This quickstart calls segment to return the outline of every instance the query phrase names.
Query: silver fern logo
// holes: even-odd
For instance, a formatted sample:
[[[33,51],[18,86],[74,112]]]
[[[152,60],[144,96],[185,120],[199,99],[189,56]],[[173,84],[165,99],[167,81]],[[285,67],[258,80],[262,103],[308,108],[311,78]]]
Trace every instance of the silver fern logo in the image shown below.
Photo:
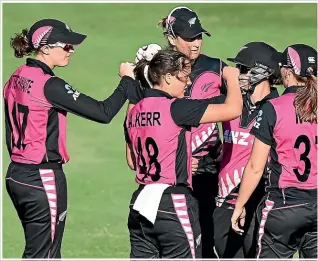
[[[190,19],[189,18],[188,22],[190,26],[190,27],[195,24],[197,18],[195,17],[194,17]]]

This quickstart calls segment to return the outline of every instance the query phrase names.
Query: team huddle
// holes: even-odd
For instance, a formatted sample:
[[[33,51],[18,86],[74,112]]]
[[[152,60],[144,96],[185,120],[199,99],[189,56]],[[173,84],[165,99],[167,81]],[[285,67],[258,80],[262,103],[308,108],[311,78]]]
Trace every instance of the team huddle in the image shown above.
[[[317,258],[317,50],[305,44],[291,44],[281,53],[265,42],[250,42],[242,46],[234,58],[228,58],[236,67],[230,66],[220,59],[201,54],[203,35],[211,36],[202,26],[196,12],[186,7],[176,7],[160,22],[169,46],[162,47],[154,43],[138,48],[135,63],[122,63],[119,70],[121,81],[111,96],[103,101],[98,101],[78,91],[53,73],[55,66],[67,66],[75,45],[80,44],[87,36],[72,31],[69,26],[58,20],[44,19],[37,22],[29,29],[11,39],[11,45],[18,58],[34,53],[35,57],[15,71],[4,87],[6,142],[11,159],[6,178],[7,190],[23,226],[26,240],[23,258],[61,258],[61,248],[67,212],[67,195],[66,180],[62,165],[69,160],[66,145],[66,120],[67,112],[101,123],[109,123],[124,105],[128,98],[129,102],[123,127],[126,144],[127,165],[135,172],[138,187],[131,197],[128,225],[132,258],[292,258],[297,251],[302,258]],[[285,89],[281,97],[274,85],[284,85]]]

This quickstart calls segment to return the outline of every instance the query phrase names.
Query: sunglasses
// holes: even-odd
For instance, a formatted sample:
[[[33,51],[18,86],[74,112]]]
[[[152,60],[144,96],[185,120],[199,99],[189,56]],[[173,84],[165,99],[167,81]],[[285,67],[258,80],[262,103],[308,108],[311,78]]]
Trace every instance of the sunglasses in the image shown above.
[[[280,68],[285,68],[293,70],[293,67],[288,65],[283,65],[279,64],[279,68],[282,69]]]
[[[236,68],[239,69],[240,74],[247,74],[250,70],[250,68],[244,65],[240,64],[236,64]]]
[[[70,44],[60,43],[62,42],[58,42],[54,44],[48,44],[48,46],[54,48],[59,47],[63,49],[64,51],[69,52],[74,52],[74,46]]]

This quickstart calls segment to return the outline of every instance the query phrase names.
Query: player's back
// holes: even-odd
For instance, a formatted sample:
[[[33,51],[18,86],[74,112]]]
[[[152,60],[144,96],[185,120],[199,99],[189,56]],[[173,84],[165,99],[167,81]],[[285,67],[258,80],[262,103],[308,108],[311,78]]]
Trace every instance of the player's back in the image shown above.
[[[59,131],[58,124],[65,122],[65,113],[63,113],[63,120],[60,116],[61,113],[53,112],[52,106],[45,97],[44,92],[44,84],[53,76],[48,73],[45,73],[41,67],[34,66],[23,65],[14,72],[4,87],[5,110],[6,132],[6,137],[7,145],[12,161],[21,163],[32,164],[38,164],[51,161],[56,162],[61,160],[61,156],[52,153],[59,150],[54,148],[64,144],[59,142],[65,135],[63,131]]]
[[[191,149],[190,145],[191,132],[176,125],[172,118],[170,109],[172,102],[176,99],[170,99],[166,97],[146,97],[134,106],[127,116],[126,125],[129,137],[132,144],[134,155],[136,155],[136,179],[137,183],[141,184],[162,183],[172,185],[178,185],[191,186],[190,164],[189,155],[191,158]]]
[[[294,187],[300,189],[317,189],[317,124],[303,122],[297,117],[294,105],[295,93],[289,93],[270,101],[275,109],[276,115],[276,124],[273,131],[274,139],[274,144],[272,145],[271,162],[272,171],[270,177],[271,186],[281,188]]]

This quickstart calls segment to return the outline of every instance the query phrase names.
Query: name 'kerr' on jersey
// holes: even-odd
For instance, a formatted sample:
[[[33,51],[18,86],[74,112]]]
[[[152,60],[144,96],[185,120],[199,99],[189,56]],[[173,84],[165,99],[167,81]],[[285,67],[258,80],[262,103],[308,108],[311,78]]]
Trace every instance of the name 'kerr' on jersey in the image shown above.
[[[191,186],[192,181],[191,176],[191,147],[190,145],[191,133],[185,129],[176,125],[172,118],[170,109],[172,104],[175,99],[169,99],[166,97],[147,97],[136,104],[128,114],[125,124],[128,131],[129,140],[132,145],[133,152],[136,157],[136,182],[140,184],[162,183],[172,185]]]

